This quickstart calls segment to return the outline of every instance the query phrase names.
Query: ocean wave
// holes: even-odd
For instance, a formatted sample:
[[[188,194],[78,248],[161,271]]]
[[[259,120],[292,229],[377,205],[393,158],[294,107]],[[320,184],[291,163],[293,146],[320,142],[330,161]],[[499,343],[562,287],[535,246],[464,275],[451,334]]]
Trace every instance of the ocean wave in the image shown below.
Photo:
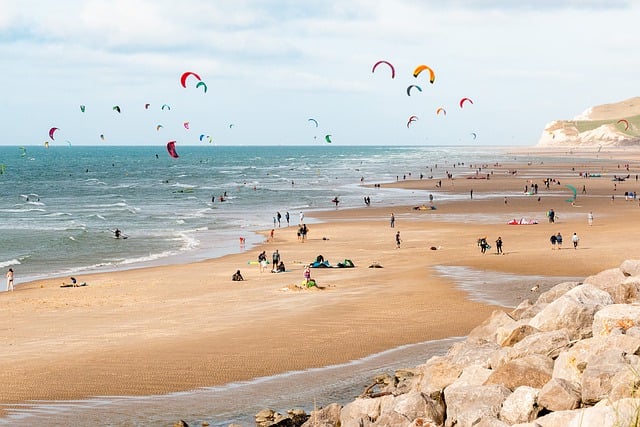
[[[3,268],[14,265],[19,265],[22,263],[17,259],[10,259],[12,260],[4,261],[5,262],[0,261],[0,268]]]

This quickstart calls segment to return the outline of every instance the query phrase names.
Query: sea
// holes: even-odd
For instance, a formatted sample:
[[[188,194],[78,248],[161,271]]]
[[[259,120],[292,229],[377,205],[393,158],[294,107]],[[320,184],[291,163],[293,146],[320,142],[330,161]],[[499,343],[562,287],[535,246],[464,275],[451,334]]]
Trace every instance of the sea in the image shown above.
[[[300,212],[335,208],[332,199],[338,196],[341,208],[364,207],[363,196],[369,196],[373,205],[424,203],[427,199],[426,192],[366,187],[362,185],[431,176],[442,179],[454,167],[465,169],[464,165],[499,162],[508,159],[504,151],[496,148],[444,147],[341,147],[327,146],[186,146],[179,149],[179,158],[171,158],[161,146],[55,146],[0,147],[0,234],[0,268],[14,268],[17,284],[38,279],[206,259],[240,251],[239,238],[246,238],[245,250],[264,239],[256,231],[274,228],[274,216],[280,211],[282,227],[288,212],[291,225],[298,225]],[[126,239],[114,239],[114,229],[120,229]]]
[[[477,165],[538,160],[517,158],[500,147],[464,147],[340,146],[327,144],[322,146],[180,146],[178,159],[170,157],[162,146],[0,146],[0,268],[14,268],[17,284],[53,277],[80,276],[84,274],[197,261],[245,251],[265,240],[258,231],[274,228],[274,219],[279,211],[283,227],[288,213],[291,225],[297,225],[301,211],[306,223],[314,222],[310,212],[335,208],[332,199],[339,197],[339,210],[364,206],[364,197],[369,197],[373,206],[423,204],[433,195],[435,200],[468,196],[440,194],[436,188],[423,191],[378,187],[371,184],[423,178],[444,179],[447,171],[459,174],[474,173]],[[233,422],[253,426],[253,415],[268,406],[282,412],[295,407],[309,410],[332,402],[345,403],[357,396],[377,374],[420,364],[437,354],[442,354],[458,337],[403,346],[342,365],[285,373],[252,381],[159,396],[101,396],[79,401],[54,402],[38,401],[4,407],[8,414],[0,420],[0,425],[71,425],[166,426],[182,418],[193,425],[225,426]],[[124,238],[114,239],[114,229],[120,229]],[[240,236],[247,240],[243,248],[239,243]]]

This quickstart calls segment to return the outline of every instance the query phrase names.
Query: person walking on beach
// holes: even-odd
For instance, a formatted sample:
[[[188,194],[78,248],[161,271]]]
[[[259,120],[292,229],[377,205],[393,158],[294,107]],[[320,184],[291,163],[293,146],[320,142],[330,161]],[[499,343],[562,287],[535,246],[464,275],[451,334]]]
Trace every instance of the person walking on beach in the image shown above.
[[[277,249],[276,249],[274,253],[272,255],[272,271],[276,272],[275,271],[280,261],[280,255]]]
[[[576,232],[574,232],[572,238],[573,245],[574,249],[578,249],[577,248],[579,242],[579,238]]]
[[[287,227],[289,227],[290,223],[290,216],[288,210],[285,214],[285,218],[287,223]]]
[[[559,231],[556,235],[556,242],[558,249],[559,250],[560,250],[562,246],[563,238],[560,232]]]
[[[400,232],[398,231],[395,236],[396,246],[397,250],[398,249],[400,248],[401,240],[400,236]]]
[[[588,224],[590,226],[592,226],[594,218],[594,217],[592,212],[589,212],[587,216]]]
[[[473,199],[473,189],[471,189],[470,192],[470,199]]]
[[[12,292],[14,289],[14,273],[12,268],[9,268],[6,275],[7,281],[7,291],[11,290]]]
[[[550,238],[551,245],[551,249],[554,250],[555,250],[557,241],[556,235],[554,234],[552,234]]]
[[[547,214],[549,223],[554,223],[555,221],[555,213],[553,209],[549,209],[548,213]]]
[[[393,228],[395,227],[395,218],[394,213],[391,213],[390,220],[390,227]]]
[[[260,271],[261,273],[265,271],[267,267],[268,262],[267,260],[266,253],[267,252],[263,251],[259,254],[258,259]]]
[[[276,215],[277,221],[277,225],[279,229],[281,226],[281,220],[282,216],[280,212],[278,211]]]
[[[503,242],[500,235],[496,241],[496,248],[497,254],[499,254],[503,253],[502,248]]]
[[[301,211],[300,210],[299,217],[299,224],[302,225],[304,220],[304,213]]]

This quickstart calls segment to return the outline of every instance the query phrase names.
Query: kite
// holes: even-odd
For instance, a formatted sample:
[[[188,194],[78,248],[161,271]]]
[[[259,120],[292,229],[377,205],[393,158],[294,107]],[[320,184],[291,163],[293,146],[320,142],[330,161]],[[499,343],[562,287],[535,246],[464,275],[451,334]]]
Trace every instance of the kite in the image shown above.
[[[161,108],[163,110],[167,109],[169,110],[172,108],[167,104],[163,104]]]
[[[383,64],[385,64],[389,66],[391,70],[391,77],[392,79],[395,78],[395,69],[393,65],[387,61],[383,60],[382,60],[375,63],[372,69],[372,73],[374,73],[378,65]]]
[[[233,128],[234,124],[229,124],[229,127],[230,129]]]
[[[119,106],[117,105],[112,107],[113,110],[119,112],[117,113],[121,113],[121,110]]]
[[[163,129],[163,125],[159,124],[156,126],[156,130],[159,131],[162,127]]]
[[[445,117],[446,115],[447,114],[445,109],[441,107],[436,110],[436,115],[438,115],[442,112],[444,115]]]
[[[310,118],[307,120],[315,123],[315,124],[316,129],[319,125],[317,121],[318,120],[312,119],[314,118]]]
[[[629,122],[625,119],[621,119],[617,121],[617,124],[624,123],[625,125],[625,131],[629,129]]]
[[[188,130],[189,128],[189,122],[187,121],[186,120],[183,124],[183,126],[186,127],[184,128]]]
[[[105,138],[104,134],[100,134],[100,138],[103,142],[105,139]]]
[[[477,134],[474,132],[472,132],[471,135],[472,135],[474,140],[478,139],[477,138]]]
[[[175,149],[175,145],[176,141],[169,141],[167,144],[167,150],[169,155],[174,158],[178,158],[179,156]]]
[[[210,135],[201,134],[199,138],[202,142],[205,137],[207,138],[209,143],[213,142],[212,141],[212,139]]]
[[[463,98],[462,98],[459,103],[460,108],[463,108],[463,104],[466,102],[473,104],[473,101],[469,98],[465,98],[467,97]]]
[[[21,157],[25,157],[26,155],[26,148],[22,146],[19,147],[19,148],[21,151]]]
[[[149,109],[150,105],[149,103],[146,103],[144,107],[145,109]]]
[[[80,109],[82,113],[83,112],[84,113],[86,109],[86,106],[84,105],[80,105]]]
[[[182,88],[186,88],[186,81],[189,76],[193,76],[199,81],[201,81],[201,79],[199,75],[193,72],[189,72],[191,71],[183,73],[180,79],[181,85],[184,87]]]
[[[52,127],[49,131],[49,137],[52,139],[50,140],[54,140],[54,133],[59,129],[56,127]]]
[[[416,67],[413,73],[413,76],[417,78],[420,73],[425,70],[429,70],[430,79],[430,83],[433,84],[435,80],[435,74],[433,70],[429,67],[425,65],[418,65],[420,66]]]
[[[325,134],[325,140],[327,143],[331,143],[332,142],[331,139],[332,135],[331,134],[327,134],[326,136]]]
[[[415,88],[419,91],[422,92],[422,90],[420,86],[416,85],[410,85],[409,87],[408,85],[406,92],[409,97],[411,94],[411,89]]]
[[[419,119],[418,118],[418,117],[414,115],[412,116],[410,116],[407,123],[407,128],[409,128],[410,124]]]
[[[203,88],[204,93],[206,93],[208,89],[207,84],[201,81],[196,84],[196,88],[198,88],[202,86]]]

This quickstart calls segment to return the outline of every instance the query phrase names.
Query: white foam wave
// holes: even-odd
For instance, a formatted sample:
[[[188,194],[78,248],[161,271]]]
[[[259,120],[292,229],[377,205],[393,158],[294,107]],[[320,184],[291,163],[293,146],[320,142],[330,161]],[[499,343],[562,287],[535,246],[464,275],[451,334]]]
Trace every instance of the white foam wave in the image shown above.
[[[19,260],[17,259],[11,259],[13,260],[3,261],[5,262],[0,262],[0,268],[4,268],[13,265],[17,265],[21,264]]]

